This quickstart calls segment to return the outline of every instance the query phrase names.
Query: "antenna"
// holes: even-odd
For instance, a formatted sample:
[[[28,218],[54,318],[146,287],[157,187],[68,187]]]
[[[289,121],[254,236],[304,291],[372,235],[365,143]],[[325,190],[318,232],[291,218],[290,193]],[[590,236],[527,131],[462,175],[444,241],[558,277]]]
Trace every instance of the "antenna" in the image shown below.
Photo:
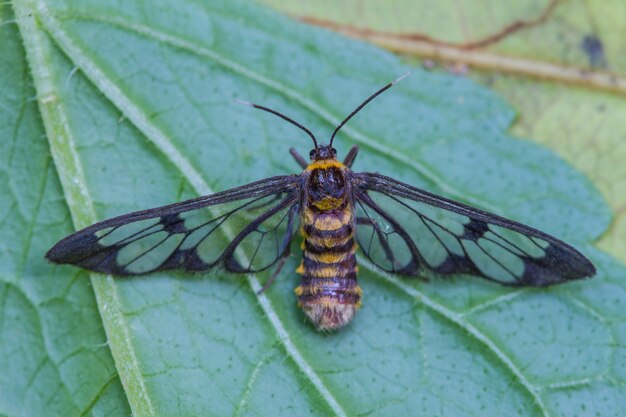
[[[316,139],[312,132],[301,124],[292,119],[285,115],[275,110],[259,105],[250,102],[239,100],[235,100],[237,103],[250,106],[254,108],[262,110],[277,116],[298,127],[309,135],[313,141],[316,151],[318,148],[318,144]]]
[[[331,136],[329,146],[333,147],[332,145],[334,138],[340,129],[355,115],[364,107],[375,98],[390,88],[397,83],[401,81],[413,73],[410,71],[401,76],[395,80],[389,83],[383,87],[373,94],[363,102],[344,119],[335,129]]]

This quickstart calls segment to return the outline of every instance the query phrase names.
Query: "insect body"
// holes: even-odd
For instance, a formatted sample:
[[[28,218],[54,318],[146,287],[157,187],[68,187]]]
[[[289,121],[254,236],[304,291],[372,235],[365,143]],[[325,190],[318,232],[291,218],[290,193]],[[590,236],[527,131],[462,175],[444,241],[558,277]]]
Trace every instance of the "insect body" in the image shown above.
[[[289,150],[303,170],[299,175],[277,176],[211,195],[162,207],[130,213],[94,224],[61,240],[46,255],[52,262],[73,264],[94,271],[124,276],[148,274],[157,271],[176,269],[191,271],[205,271],[218,266],[235,273],[252,273],[267,269],[287,258],[291,241],[298,231],[303,235],[303,259],[297,270],[302,276],[301,284],[295,290],[300,306],[319,330],[336,330],[349,323],[361,303],[362,292],[357,282],[357,247],[374,264],[388,272],[407,276],[469,274],[512,286],[546,286],[595,275],[595,269],[591,262],[573,247],[545,233],[521,224],[429,193],[380,174],[352,172],[352,166],[359,148],[353,147],[342,163],[338,160],[331,142],[344,124],[370,101],[392,86],[395,82],[387,85],[368,98],[337,126],[327,146],[318,145],[316,138],[308,129],[284,115],[262,106],[247,104],[279,116],[308,133],[315,145],[308,164],[294,149]]]
[[[304,175],[308,175],[304,196],[304,208],[302,217],[303,249],[303,260],[297,271],[302,274],[302,284],[296,288],[299,303],[307,315],[319,329],[326,330],[336,329],[349,322],[360,305],[362,291],[357,282],[356,245],[354,234],[356,229],[353,202],[351,197],[350,184],[346,177],[347,168],[341,163],[335,160],[333,149],[328,147],[320,147],[312,164],[307,167]]]

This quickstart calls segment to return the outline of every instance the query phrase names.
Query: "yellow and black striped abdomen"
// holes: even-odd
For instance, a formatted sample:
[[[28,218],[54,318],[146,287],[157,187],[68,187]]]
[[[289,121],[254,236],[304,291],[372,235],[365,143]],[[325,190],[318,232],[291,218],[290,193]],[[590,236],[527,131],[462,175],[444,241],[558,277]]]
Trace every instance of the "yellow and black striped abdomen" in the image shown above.
[[[362,292],[357,282],[357,269],[355,253],[357,247],[354,238],[355,227],[351,207],[347,206],[339,210],[323,211],[308,208],[304,211],[302,230],[304,236],[303,251],[303,260],[297,272],[302,274],[301,284],[295,290],[300,305],[319,330],[334,330],[342,327],[350,321],[360,305]]]

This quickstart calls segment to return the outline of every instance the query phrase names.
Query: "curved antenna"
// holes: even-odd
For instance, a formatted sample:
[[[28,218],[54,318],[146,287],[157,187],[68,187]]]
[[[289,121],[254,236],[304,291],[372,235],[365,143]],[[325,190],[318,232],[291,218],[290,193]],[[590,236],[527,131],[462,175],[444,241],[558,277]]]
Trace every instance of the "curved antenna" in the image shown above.
[[[250,102],[239,100],[235,100],[237,103],[247,105],[252,107],[258,109],[262,110],[277,116],[298,127],[304,131],[310,136],[314,143],[315,149],[318,150],[318,144],[316,139],[312,132],[307,128],[301,124],[292,119],[285,115],[275,110],[259,105]]]
[[[373,94],[362,103],[353,111],[336,127],[331,136],[329,146],[333,147],[332,145],[334,138],[340,129],[355,115],[364,107],[375,98],[397,83],[401,81],[413,73],[410,71],[401,76],[395,80],[389,83],[383,87]]]

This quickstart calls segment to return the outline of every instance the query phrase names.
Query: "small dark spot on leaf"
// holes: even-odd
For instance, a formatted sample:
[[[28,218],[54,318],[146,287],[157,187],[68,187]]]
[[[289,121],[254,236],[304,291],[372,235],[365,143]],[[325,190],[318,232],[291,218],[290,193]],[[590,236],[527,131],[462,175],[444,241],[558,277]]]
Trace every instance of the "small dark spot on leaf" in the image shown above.
[[[593,34],[585,36],[582,41],[580,46],[583,51],[587,56],[590,66],[596,68],[606,68],[606,61],[603,44],[601,40]]]

